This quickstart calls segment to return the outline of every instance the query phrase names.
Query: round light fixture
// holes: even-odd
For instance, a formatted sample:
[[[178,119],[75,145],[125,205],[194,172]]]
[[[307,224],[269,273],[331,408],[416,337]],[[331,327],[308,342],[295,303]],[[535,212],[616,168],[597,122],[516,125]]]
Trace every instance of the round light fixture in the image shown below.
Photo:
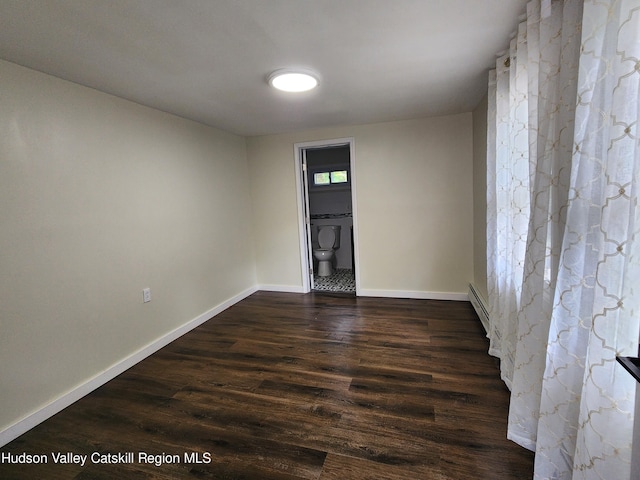
[[[275,88],[287,92],[303,92],[311,90],[318,85],[318,78],[316,74],[307,70],[292,70],[286,69],[276,71],[271,74],[268,79],[269,84]]]

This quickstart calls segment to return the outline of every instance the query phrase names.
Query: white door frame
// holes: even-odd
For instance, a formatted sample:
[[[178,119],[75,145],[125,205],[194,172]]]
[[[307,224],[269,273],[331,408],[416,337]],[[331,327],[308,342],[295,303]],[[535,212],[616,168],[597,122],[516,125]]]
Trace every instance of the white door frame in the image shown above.
[[[296,143],[294,145],[297,197],[301,266],[302,284],[303,294],[311,291],[313,279],[311,270],[313,265],[310,228],[309,201],[308,190],[306,180],[306,149],[314,148],[331,147],[348,145],[350,150],[350,173],[353,231],[353,255],[355,268],[356,296],[360,290],[359,257],[358,241],[355,160],[355,146],[354,137]]]

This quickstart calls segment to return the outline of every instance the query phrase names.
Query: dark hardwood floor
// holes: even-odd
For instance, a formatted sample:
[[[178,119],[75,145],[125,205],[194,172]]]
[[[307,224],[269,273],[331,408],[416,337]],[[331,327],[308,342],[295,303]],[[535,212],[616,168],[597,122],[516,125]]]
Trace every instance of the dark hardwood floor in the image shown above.
[[[0,453],[46,455],[48,464],[0,464],[1,479],[164,479],[187,478],[235,479],[486,479],[491,480],[532,478],[533,454],[506,439],[508,392],[501,380],[495,360],[486,353],[488,345],[481,326],[469,302],[363,298],[326,294],[293,294],[258,292],[200,326],[55,416],[0,449]],[[57,452],[88,456],[85,465],[53,463]]]

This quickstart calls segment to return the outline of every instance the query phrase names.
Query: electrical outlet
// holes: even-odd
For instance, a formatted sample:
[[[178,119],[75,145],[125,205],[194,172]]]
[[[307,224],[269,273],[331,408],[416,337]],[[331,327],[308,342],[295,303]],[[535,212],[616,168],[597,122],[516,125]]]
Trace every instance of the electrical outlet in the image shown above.
[[[146,288],[144,289],[143,290],[143,302],[146,303],[151,301],[151,292],[150,288]]]

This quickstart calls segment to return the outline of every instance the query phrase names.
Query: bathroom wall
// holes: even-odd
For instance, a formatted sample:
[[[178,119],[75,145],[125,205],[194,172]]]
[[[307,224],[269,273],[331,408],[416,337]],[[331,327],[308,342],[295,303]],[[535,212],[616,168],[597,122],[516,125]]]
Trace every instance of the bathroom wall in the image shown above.
[[[0,60],[0,292],[0,435],[2,441],[15,430],[15,424],[96,378],[164,336],[208,312],[251,292],[256,283],[250,208],[249,173],[244,139]],[[152,302],[142,303],[142,288],[151,287]]]
[[[256,263],[258,283],[264,287],[299,291],[302,287],[303,270],[301,262],[294,155],[294,143],[353,137],[355,144],[355,189],[359,242],[360,294],[409,296],[427,298],[465,298],[469,283],[473,280],[473,145],[472,113],[367,125],[337,127],[285,134],[248,138],[247,144],[252,186],[253,223],[256,235]],[[277,218],[277,228],[273,228],[275,214]]]

